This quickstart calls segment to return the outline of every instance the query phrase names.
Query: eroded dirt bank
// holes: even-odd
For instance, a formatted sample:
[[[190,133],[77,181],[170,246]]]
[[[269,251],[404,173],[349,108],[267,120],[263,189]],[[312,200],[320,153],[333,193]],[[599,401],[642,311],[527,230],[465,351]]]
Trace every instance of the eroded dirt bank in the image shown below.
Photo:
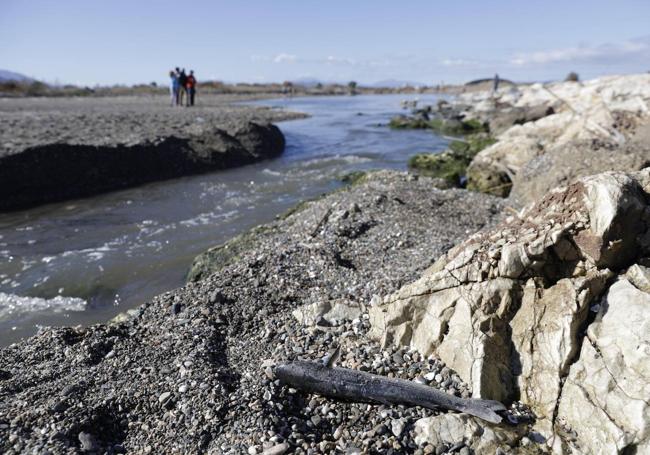
[[[230,98],[208,97],[201,106],[190,108],[167,106],[163,97],[126,97],[99,99],[0,99],[0,119],[3,125],[0,136],[0,210],[17,210],[45,203],[87,196],[159,180],[238,166],[277,156],[284,150],[284,138],[281,132],[268,122],[299,117],[299,114],[251,106],[229,105]]]

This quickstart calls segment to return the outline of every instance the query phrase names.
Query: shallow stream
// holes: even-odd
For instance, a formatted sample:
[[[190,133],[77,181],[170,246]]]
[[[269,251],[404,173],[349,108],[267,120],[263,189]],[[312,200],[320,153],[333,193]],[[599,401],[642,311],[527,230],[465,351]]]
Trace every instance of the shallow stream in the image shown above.
[[[417,152],[442,150],[447,141],[428,131],[392,131],[385,126],[391,116],[401,112],[400,101],[415,96],[393,95],[375,96],[326,97],[267,100],[258,104],[308,113],[311,117],[279,124],[288,142],[283,157],[236,169],[165,181],[90,198],[49,205],[30,210],[0,215],[0,347],[34,333],[39,326],[90,324],[104,321],[163,292],[183,285],[185,276],[194,257],[211,246],[219,244],[256,225],[268,222],[300,201],[317,196],[341,186],[340,177],[352,171],[374,169],[406,169],[407,158]],[[421,102],[434,103],[436,96],[419,96]]]

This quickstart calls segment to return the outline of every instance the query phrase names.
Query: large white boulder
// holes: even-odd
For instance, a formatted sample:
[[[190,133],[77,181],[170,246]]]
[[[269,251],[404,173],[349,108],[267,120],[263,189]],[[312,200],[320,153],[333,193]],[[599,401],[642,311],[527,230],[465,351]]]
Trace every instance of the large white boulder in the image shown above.
[[[474,397],[503,400],[518,398],[530,406],[538,416],[537,428],[553,445],[560,398],[565,396],[570,379],[579,370],[575,360],[593,344],[584,342],[584,326],[589,321],[590,308],[596,308],[616,272],[650,253],[650,170],[630,174],[606,173],[582,179],[566,187],[549,192],[540,202],[489,231],[477,233],[442,257],[418,281],[405,286],[370,309],[371,335],[386,344],[408,345],[426,354],[435,353],[471,386]],[[611,323],[599,329],[594,326],[589,333],[606,345],[621,350],[616,373],[638,385],[642,374],[646,373],[648,359],[644,349],[634,355],[620,347],[634,344],[640,339],[633,330],[616,332]],[[638,422],[648,422],[648,415],[635,411],[634,424],[634,437],[625,439],[617,447],[644,441],[644,431]],[[640,265],[630,269],[630,279],[644,287],[650,280]],[[624,305],[610,306],[610,312],[615,310],[617,320],[624,321],[627,315]],[[639,305],[637,320],[650,319],[650,305]],[[566,423],[575,429],[575,420],[567,410]],[[628,341],[610,341],[630,334]],[[639,375],[630,371],[641,367]]]

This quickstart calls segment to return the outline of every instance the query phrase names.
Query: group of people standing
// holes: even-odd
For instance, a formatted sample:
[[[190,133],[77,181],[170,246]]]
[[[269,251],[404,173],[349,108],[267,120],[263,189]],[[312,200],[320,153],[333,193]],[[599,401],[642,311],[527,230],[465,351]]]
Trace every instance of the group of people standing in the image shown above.
[[[185,95],[185,104],[187,107],[195,105],[194,104],[197,80],[195,79],[193,70],[190,70],[189,74],[186,74],[184,67],[182,70],[177,67],[175,69],[169,72],[170,82],[171,106],[183,106],[183,98]]]

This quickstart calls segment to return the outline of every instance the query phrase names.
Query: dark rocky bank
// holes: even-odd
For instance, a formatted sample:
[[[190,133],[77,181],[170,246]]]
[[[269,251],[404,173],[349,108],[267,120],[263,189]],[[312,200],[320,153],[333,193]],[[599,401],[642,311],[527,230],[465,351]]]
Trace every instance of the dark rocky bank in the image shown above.
[[[216,128],[186,137],[172,136],[130,145],[118,144],[108,146],[58,143],[34,146],[23,151],[0,158],[0,211],[19,210],[42,204],[89,196],[160,180],[235,167],[278,156],[283,152],[285,144],[284,136],[275,125],[247,122],[227,132]]]

